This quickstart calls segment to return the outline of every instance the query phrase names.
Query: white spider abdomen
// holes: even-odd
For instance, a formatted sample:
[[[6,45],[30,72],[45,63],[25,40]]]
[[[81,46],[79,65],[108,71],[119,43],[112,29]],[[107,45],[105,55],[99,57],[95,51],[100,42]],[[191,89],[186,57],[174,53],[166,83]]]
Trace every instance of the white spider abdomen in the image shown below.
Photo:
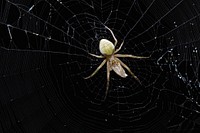
[[[115,48],[114,44],[110,41],[106,39],[101,39],[99,44],[99,48],[100,52],[104,55],[112,55],[115,49]]]

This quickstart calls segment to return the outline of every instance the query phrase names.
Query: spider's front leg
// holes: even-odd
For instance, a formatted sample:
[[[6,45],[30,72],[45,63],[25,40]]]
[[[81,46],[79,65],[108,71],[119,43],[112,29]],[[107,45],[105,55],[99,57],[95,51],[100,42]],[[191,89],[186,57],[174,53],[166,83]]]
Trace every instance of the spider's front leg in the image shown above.
[[[107,63],[107,78],[106,91],[105,95],[104,100],[106,99],[108,92],[110,79],[110,70],[111,70],[108,60]]]
[[[137,78],[137,77],[126,64],[121,61],[120,59],[116,58],[116,59],[128,72],[141,84],[140,80]]]
[[[104,59],[104,60],[96,69],[90,76],[84,78],[84,79],[88,79],[94,76],[100,69],[101,68],[103,67],[106,62],[106,59]]]

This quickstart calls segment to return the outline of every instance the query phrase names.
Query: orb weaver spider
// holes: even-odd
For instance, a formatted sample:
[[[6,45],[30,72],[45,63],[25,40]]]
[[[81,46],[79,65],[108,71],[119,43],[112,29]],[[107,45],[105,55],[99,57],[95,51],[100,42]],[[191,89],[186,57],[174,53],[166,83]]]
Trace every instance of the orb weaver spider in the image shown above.
[[[121,49],[124,43],[124,40],[119,47],[120,48],[115,49],[116,46],[118,42],[112,30],[106,26],[104,27],[109,30],[113,37],[115,41],[114,44],[110,41],[106,39],[101,39],[99,43],[99,49],[102,55],[97,55],[90,53],[89,54],[94,57],[99,58],[105,58],[103,61],[90,76],[84,78],[87,79],[88,79],[92,77],[103,67],[106,62],[107,64],[107,80],[106,89],[105,98],[106,98],[108,91],[109,87],[110,75],[110,71],[112,71],[112,70],[118,75],[123,78],[125,78],[128,76],[125,71],[124,68],[133,76],[135,80],[136,80],[141,84],[140,80],[137,77],[126,64],[122,62],[119,58],[122,57],[122,58],[125,57],[138,59],[149,58],[150,56],[149,57],[137,56],[132,55],[128,54],[117,54]]]

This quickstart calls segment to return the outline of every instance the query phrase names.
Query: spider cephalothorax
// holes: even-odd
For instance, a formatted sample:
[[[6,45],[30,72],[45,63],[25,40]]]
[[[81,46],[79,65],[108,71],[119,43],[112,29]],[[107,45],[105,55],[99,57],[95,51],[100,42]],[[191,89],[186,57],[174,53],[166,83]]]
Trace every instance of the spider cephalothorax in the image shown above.
[[[101,39],[99,43],[99,49],[102,55],[97,55],[89,53],[90,55],[95,57],[98,58],[106,58],[103,61],[91,75],[85,78],[86,79],[90,78],[96,74],[100,69],[100,68],[104,66],[105,63],[107,63],[107,81],[106,90],[105,99],[106,97],[108,92],[110,76],[110,71],[112,71],[112,70],[121,77],[123,77],[124,78],[128,76],[125,71],[124,68],[140,83],[140,81],[130,69],[127,65],[122,62],[118,57],[122,57],[135,58],[139,59],[146,58],[150,58],[148,57],[136,56],[128,54],[117,54],[117,52],[119,52],[122,47],[124,43],[123,41],[118,49],[115,48],[118,42],[111,29],[106,26],[106,27],[111,33],[115,41],[114,45],[111,41],[110,41],[106,39]]]

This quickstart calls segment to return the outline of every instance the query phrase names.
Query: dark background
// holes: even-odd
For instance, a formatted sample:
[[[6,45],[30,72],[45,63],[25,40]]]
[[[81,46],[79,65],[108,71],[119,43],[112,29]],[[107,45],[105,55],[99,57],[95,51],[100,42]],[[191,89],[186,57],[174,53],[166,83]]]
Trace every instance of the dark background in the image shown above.
[[[198,132],[200,129],[200,114],[199,96],[200,82],[199,51],[200,47],[199,42],[200,33],[199,30],[200,2],[196,0],[124,0],[94,1],[88,0],[56,1],[19,0],[21,1],[9,0],[2,0],[0,3],[0,133],[96,133],[110,132],[111,133],[120,132],[127,133],[131,132],[149,133],[154,132],[158,133],[171,132]],[[114,41],[110,33],[105,27],[105,25],[111,28],[116,36],[119,43],[125,41],[124,45],[119,53],[131,54],[143,56],[147,56],[151,55],[151,58],[143,60],[125,59],[121,59],[126,63],[142,82],[141,85],[130,76],[123,80],[112,71],[109,90],[106,100],[104,100],[106,79],[106,71],[105,66],[91,79],[85,80],[84,78],[93,72],[102,60],[91,57],[88,52],[100,55],[98,47],[100,39],[105,38]]]

